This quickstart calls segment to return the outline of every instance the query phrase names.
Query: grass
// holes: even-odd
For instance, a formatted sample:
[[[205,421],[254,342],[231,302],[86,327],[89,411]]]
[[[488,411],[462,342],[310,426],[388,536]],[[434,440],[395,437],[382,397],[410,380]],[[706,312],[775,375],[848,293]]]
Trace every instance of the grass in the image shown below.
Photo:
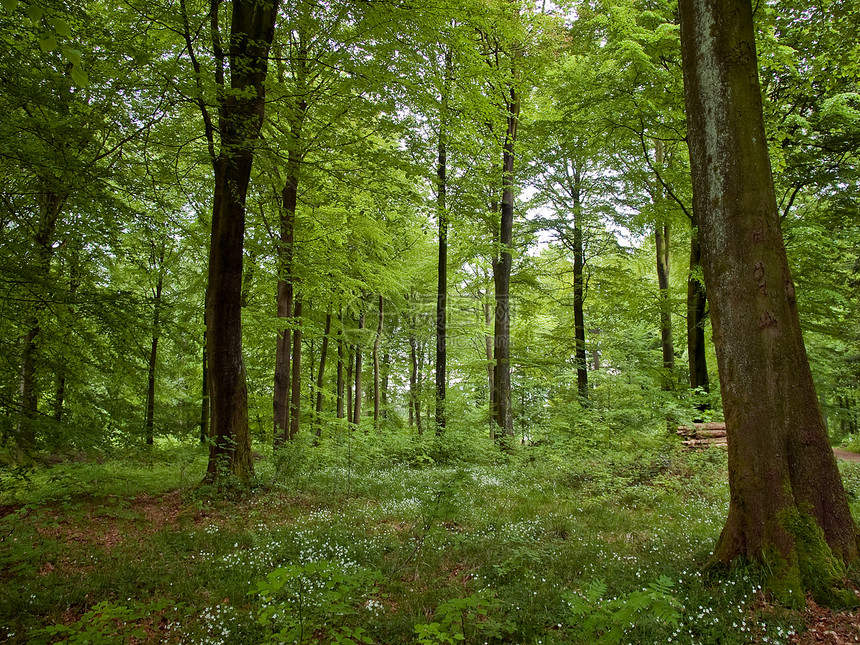
[[[659,447],[634,453],[590,451],[568,459],[552,459],[534,449],[497,464],[419,467],[398,466],[354,468],[315,462],[312,453],[292,460],[287,469],[267,455],[257,463],[260,487],[217,498],[192,485],[202,478],[206,455],[195,446],[168,446],[138,458],[58,465],[2,480],[5,513],[0,523],[0,638],[11,642],[200,643],[481,643],[566,644],[602,642],[645,643],[785,643],[802,625],[802,615],[771,606],[762,594],[756,572],[737,568],[721,579],[706,579],[701,570],[727,515],[726,457],[718,448],[692,454]],[[860,466],[841,464],[854,511],[860,492]],[[664,622],[654,618],[652,608],[665,600]],[[660,579],[669,584],[663,598],[653,588]]]

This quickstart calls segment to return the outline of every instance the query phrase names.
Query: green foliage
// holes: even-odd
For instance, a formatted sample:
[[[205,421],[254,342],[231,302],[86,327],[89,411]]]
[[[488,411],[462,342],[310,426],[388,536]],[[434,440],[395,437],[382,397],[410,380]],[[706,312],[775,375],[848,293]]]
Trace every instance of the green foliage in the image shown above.
[[[602,579],[593,580],[584,593],[569,593],[564,597],[569,609],[576,622],[574,623],[584,636],[594,638],[593,642],[617,645],[643,620],[654,619],[666,625],[678,626],[681,615],[682,605],[673,594],[673,581],[665,576],[660,576],[657,581],[650,583],[646,588],[610,599],[606,598],[608,587]]]
[[[513,632],[513,624],[506,614],[511,610],[489,590],[484,590],[478,593],[463,597],[446,600],[435,609],[433,622],[415,625],[415,632],[420,645],[453,645],[486,642],[502,638]]]
[[[172,604],[163,599],[156,602],[127,606],[104,601],[98,603],[71,625],[58,624],[34,630],[29,641],[32,645],[45,645],[56,642],[62,642],[74,645],[113,645],[118,642],[127,642],[133,639],[145,639],[147,635],[145,630],[135,623],[139,620],[160,612]]]
[[[343,564],[323,560],[300,565],[287,565],[270,572],[251,594],[259,598],[261,606],[256,615],[256,621],[267,629],[266,643],[335,643],[339,645],[361,645],[371,641],[358,619],[362,611],[372,611],[377,603],[379,572],[362,569],[344,571]]]

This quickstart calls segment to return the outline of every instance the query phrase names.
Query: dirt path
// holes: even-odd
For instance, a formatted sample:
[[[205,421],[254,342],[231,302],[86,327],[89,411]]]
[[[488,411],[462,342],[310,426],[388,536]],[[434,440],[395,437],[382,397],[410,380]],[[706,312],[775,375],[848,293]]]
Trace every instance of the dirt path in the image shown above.
[[[833,451],[835,456],[839,459],[850,461],[860,461],[860,454],[848,451],[842,449],[834,448]]]

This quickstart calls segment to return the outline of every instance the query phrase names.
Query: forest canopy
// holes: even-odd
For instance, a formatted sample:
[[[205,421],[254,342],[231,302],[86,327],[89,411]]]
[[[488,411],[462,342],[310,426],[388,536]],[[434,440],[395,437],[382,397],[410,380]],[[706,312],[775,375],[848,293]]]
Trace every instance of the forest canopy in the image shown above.
[[[617,430],[720,417],[720,400],[691,191],[677,7],[670,2],[545,5],[505,3],[295,3],[280,7],[262,69],[236,73],[237,51],[228,4],[44,4],[6,1],[2,15],[2,267],[2,434],[8,450],[91,448],[208,434],[204,319],[214,195],[237,193],[219,184],[217,166],[242,147],[248,160],[242,229],[224,232],[240,249],[239,264],[228,269],[236,300],[231,306],[246,372],[248,423],[255,442],[271,443],[307,428],[325,442],[355,423],[383,434],[442,429],[535,441],[575,434],[598,419]],[[831,431],[839,436],[856,430],[856,229],[858,120],[856,18],[849,2],[813,7],[773,1],[756,7],[755,24],[766,129],[781,218],[817,391]],[[255,108],[246,100],[256,82],[262,102]]]

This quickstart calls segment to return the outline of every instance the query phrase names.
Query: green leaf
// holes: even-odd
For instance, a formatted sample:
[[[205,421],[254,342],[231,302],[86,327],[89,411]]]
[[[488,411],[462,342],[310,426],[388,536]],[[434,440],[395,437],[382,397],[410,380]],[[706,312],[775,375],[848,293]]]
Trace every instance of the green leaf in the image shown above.
[[[42,35],[39,41],[40,48],[45,52],[54,51],[58,49],[58,43],[55,34],[47,33]]]
[[[67,22],[61,18],[53,17],[49,21],[53,28],[56,33],[60,36],[68,38],[72,36],[71,28]]]
[[[72,65],[77,67],[81,66],[81,60],[82,54],[79,50],[72,48],[68,47],[64,47],[62,50],[63,55]]]
[[[0,3],[7,12],[12,13],[17,9],[18,0],[0,0]]]
[[[76,85],[80,87],[86,87],[89,83],[88,74],[82,69],[79,66],[75,65],[71,68],[71,75],[73,80]]]
[[[38,23],[44,14],[44,10],[40,6],[35,4],[30,4],[27,8],[26,12],[28,16],[33,23]]]

